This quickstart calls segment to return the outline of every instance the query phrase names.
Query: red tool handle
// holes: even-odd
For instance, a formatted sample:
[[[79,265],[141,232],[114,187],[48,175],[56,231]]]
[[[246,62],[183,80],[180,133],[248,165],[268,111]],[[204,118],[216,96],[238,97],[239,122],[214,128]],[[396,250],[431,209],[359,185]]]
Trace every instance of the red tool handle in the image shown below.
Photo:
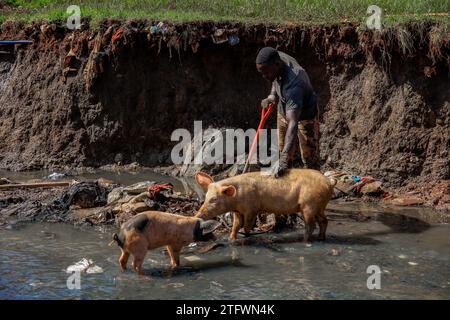
[[[242,173],[245,173],[247,170],[250,162],[256,150],[256,147],[259,139],[260,131],[264,126],[271,112],[273,107],[273,103],[270,103],[267,109],[262,108],[261,120],[260,121],[256,134],[249,152],[249,156],[248,157]]]

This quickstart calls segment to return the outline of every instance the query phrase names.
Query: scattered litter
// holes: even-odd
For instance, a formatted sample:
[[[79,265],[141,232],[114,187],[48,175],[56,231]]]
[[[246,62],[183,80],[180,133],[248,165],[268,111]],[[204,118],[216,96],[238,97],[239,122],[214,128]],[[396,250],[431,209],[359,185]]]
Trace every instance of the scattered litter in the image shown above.
[[[194,255],[190,256],[186,256],[185,258],[187,261],[191,261],[191,262],[195,261],[199,261],[203,260],[199,257]]]
[[[46,178],[52,180],[56,180],[66,178],[72,176],[66,173],[56,173],[56,172],[51,174]]]
[[[418,265],[418,263],[414,262],[410,262],[412,261],[408,262],[409,265],[414,266]]]
[[[402,197],[398,198],[395,198],[391,200],[391,203],[395,205],[403,206],[416,205],[420,205],[424,203],[425,201],[422,199],[418,197]]]
[[[114,34],[112,37],[111,42],[114,46],[118,40],[122,37],[124,30],[121,26]]]
[[[0,185],[8,184],[12,184],[14,183],[10,180],[6,178],[0,178]]]
[[[330,253],[331,256],[336,256],[340,255],[340,251],[336,249],[332,249]]]
[[[228,39],[229,44],[233,46],[234,45],[238,44],[239,42],[240,41],[238,36],[236,35],[230,35]]]
[[[278,258],[274,260],[276,261],[276,262],[280,264],[287,265],[289,266],[293,264],[294,263],[287,258]]]
[[[219,287],[223,287],[223,285],[215,281],[213,281],[209,282],[214,285]]]
[[[382,189],[382,183],[376,180],[370,176],[359,176],[351,174],[346,172],[340,171],[328,171],[324,173],[325,176],[336,179],[337,182],[335,186],[335,197],[343,197],[347,195],[381,195],[385,193]]]
[[[224,247],[224,244],[220,243],[213,243],[211,244],[206,246],[202,248],[197,251],[199,253],[203,253],[201,254],[211,251],[220,247]]]
[[[102,273],[103,269],[95,264],[93,260],[84,258],[83,259],[76,263],[66,268],[66,273],[80,272],[91,273]]]
[[[179,288],[184,287],[184,284],[182,283],[170,283],[166,285],[161,286],[163,287],[161,288],[165,288],[169,287],[174,288]]]
[[[156,184],[148,187],[147,192],[148,190],[148,196],[150,199],[154,199],[159,195],[161,191],[172,191],[173,189],[173,185],[170,183],[165,183],[161,184]]]
[[[225,30],[223,29],[218,29],[213,33],[215,34],[211,35],[212,39],[215,44],[220,44],[228,41],[228,38]]]
[[[196,242],[190,244],[187,246],[192,248],[193,247],[197,247],[198,245],[198,243],[194,243]]]

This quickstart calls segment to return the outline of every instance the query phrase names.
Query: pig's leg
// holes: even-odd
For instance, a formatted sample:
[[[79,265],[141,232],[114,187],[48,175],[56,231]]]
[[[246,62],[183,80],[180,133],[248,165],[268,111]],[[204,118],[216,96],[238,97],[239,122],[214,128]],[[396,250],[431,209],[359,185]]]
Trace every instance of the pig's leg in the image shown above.
[[[246,236],[250,236],[249,235],[255,224],[257,215],[255,214],[248,214],[244,216],[244,231]]]
[[[306,242],[310,242],[310,239],[315,228],[315,217],[314,210],[310,207],[306,207],[303,209],[303,213],[305,222],[305,231],[304,238],[303,242],[308,243]]]
[[[145,254],[144,256],[134,256],[133,267],[136,272],[140,275],[144,275],[144,274],[142,270],[142,266],[144,259]]]
[[[319,226],[319,235],[318,240],[323,241],[325,241],[326,235],[326,231],[328,223],[328,221],[323,210],[322,210],[320,214],[317,217],[318,222]]]
[[[179,254],[180,251],[179,248],[174,247],[170,245],[167,245],[167,250],[169,254],[171,260],[171,264],[172,268],[175,268],[179,267],[180,263]]]
[[[237,212],[233,212],[233,224],[231,232],[229,239],[230,241],[234,241],[237,239],[237,235],[242,223],[242,215]]]
[[[142,242],[140,242],[138,246],[136,243],[133,247],[133,251],[132,252],[134,257],[133,266],[134,270],[140,275],[141,275],[145,274],[142,271],[142,266],[145,256],[147,252],[147,247],[146,243]]]
[[[119,263],[121,267],[121,270],[124,271],[127,269],[127,264],[129,257],[130,254],[122,249],[121,248],[122,253],[119,259]]]

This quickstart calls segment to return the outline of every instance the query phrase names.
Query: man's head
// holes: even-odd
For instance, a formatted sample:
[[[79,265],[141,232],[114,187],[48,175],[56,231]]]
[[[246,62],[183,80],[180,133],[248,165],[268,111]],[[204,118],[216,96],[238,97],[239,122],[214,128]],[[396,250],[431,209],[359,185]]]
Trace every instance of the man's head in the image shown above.
[[[268,81],[273,82],[276,78],[280,76],[283,68],[284,63],[281,59],[277,50],[271,47],[263,47],[259,52],[256,58],[256,67],[259,73]]]

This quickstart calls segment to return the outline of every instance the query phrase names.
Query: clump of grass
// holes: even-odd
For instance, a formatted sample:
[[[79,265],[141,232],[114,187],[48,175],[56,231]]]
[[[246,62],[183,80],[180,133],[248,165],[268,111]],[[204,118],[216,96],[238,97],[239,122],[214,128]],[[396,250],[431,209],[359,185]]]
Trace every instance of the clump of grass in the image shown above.
[[[374,1],[372,0],[221,0],[79,0],[2,0],[7,4],[26,9],[19,14],[9,11],[0,15],[0,19],[17,19],[29,21],[46,19],[50,21],[67,17],[66,8],[71,4],[80,5],[82,16],[91,18],[94,22],[107,18],[146,18],[162,20],[170,20],[176,22],[203,20],[250,22],[284,23],[288,22],[304,24],[325,24],[338,23],[343,21],[362,22],[368,17],[367,9]],[[428,15],[432,13],[444,13],[449,11],[448,1],[436,0],[376,0],[377,5],[383,10],[383,23],[388,24],[413,20],[439,20],[445,23],[449,22],[449,17]]]

